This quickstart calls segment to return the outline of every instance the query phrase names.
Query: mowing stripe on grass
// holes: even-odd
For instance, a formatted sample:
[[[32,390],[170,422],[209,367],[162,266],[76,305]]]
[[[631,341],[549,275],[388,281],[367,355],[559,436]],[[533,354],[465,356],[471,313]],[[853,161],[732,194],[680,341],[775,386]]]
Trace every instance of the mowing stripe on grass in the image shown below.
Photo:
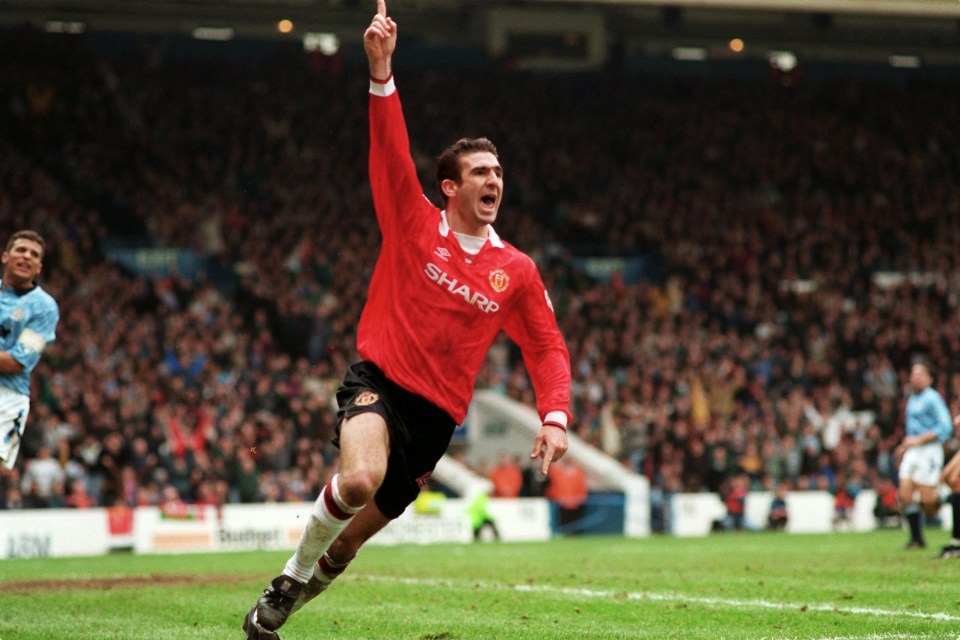
[[[861,607],[844,607],[826,604],[808,604],[775,602],[755,599],[741,600],[726,598],[700,597],[678,594],[647,592],[625,592],[549,586],[492,584],[472,581],[469,586],[480,586],[485,588],[507,590],[519,592],[532,592],[551,593],[582,597],[677,602],[718,606],[805,611],[832,612],[860,615],[907,617],[949,622],[954,621],[960,622],[960,616],[940,612],[934,613]],[[385,576],[364,576],[364,579],[379,581],[428,586],[458,586],[455,582],[447,580],[400,578]],[[927,636],[910,636],[884,635],[882,636],[863,636],[864,639],[881,638],[922,638]],[[463,582],[459,586],[467,586]],[[830,640],[845,640],[839,638]]]

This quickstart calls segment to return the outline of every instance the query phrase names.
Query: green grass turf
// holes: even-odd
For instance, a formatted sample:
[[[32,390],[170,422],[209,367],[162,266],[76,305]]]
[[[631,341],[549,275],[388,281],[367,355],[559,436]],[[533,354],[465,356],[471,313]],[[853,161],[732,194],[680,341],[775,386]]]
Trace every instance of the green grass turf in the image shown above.
[[[930,550],[904,551],[905,534],[895,530],[861,534],[795,535],[764,533],[725,534],[696,539],[591,537],[560,539],[547,543],[367,547],[333,588],[290,619],[281,632],[283,640],[406,638],[418,640],[515,639],[740,639],[785,638],[863,640],[960,639],[960,560],[936,560],[936,545],[946,542],[944,532],[929,531]],[[122,554],[98,558],[0,560],[0,640],[152,639],[242,639],[241,618],[270,579],[281,571],[288,552],[250,552],[246,553],[137,556]]]

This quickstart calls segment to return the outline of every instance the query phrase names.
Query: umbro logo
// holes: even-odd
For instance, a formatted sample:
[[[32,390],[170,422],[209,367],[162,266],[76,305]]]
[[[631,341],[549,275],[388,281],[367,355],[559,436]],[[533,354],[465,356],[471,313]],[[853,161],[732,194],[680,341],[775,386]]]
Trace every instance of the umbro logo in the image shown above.
[[[451,254],[449,250],[443,247],[438,247],[434,253],[437,256],[443,260],[448,261],[451,256]]]

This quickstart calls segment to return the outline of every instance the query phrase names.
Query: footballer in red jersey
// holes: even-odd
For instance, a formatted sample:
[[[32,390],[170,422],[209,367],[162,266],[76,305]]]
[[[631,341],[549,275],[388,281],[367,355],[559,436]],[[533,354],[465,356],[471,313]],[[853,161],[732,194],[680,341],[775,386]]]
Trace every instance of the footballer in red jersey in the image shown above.
[[[351,366],[337,394],[340,468],[317,500],[295,552],[243,620],[248,640],[273,640],[289,615],[322,591],[343,572],[363,544],[412,503],[449,444],[453,431],[464,419],[474,390],[474,381],[496,336],[503,331],[519,345],[534,387],[542,425],[534,441],[531,458],[540,458],[542,474],[567,451],[566,430],[571,378],[568,352],[557,325],[549,297],[533,260],[500,238],[493,227],[503,195],[503,172],[494,144],[485,138],[461,139],[437,158],[437,178],[444,209],[437,208],[423,194],[410,152],[408,135],[392,71],[392,56],[397,40],[397,25],[386,13],[385,0],[378,0],[378,11],[363,36],[371,74],[369,117],[371,138],[369,167],[372,195],[383,242],[359,325],[357,350],[363,360]]]

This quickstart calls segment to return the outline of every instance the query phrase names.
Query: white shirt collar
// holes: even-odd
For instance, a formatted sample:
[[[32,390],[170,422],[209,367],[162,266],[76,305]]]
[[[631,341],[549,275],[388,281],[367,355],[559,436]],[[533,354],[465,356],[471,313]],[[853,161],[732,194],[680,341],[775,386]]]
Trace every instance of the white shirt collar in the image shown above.
[[[500,248],[506,247],[492,226],[488,224],[488,240],[493,247]],[[445,210],[440,213],[439,233],[444,237],[449,236],[450,229]]]

